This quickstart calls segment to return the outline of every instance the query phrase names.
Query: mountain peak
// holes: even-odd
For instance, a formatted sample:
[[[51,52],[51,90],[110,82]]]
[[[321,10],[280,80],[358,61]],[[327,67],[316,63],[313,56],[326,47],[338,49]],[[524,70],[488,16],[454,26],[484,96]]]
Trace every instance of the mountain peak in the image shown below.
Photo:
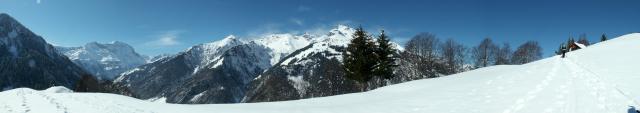
[[[13,20],[13,18],[9,15],[5,13],[0,13],[0,21],[11,20]]]
[[[338,29],[344,30],[353,29],[347,25],[342,24],[338,24],[337,26],[337,30]]]
[[[119,41],[114,41],[106,43],[100,43],[93,41],[95,42],[90,42],[81,47],[58,47],[58,51],[66,56],[73,62],[83,67],[87,71],[96,77],[100,79],[105,79],[109,80],[113,79],[120,73],[145,63],[147,59],[143,56],[135,52],[134,48],[127,44],[123,42]]]
[[[22,33],[29,35],[35,35],[30,30],[25,27],[12,17],[9,15],[5,13],[0,13],[0,33],[6,33],[7,36],[12,37],[16,37],[17,34]]]
[[[355,31],[356,30],[352,28],[345,25],[340,24],[338,25],[334,28],[330,30],[329,36],[338,35],[349,35],[354,33]]]
[[[227,36],[222,40],[235,40],[236,38],[237,37],[233,35],[229,35]]]
[[[113,41],[111,42],[110,43],[110,44],[123,45],[129,45],[125,43],[120,41]]]
[[[4,26],[8,26],[21,28],[26,29],[26,28],[21,25],[18,21],[9,15],[5,13],[0,13],[0,25]]]
[[[0,13],[0,19],[7,18],[5,17],[10,17],[8,14],[4,13]]]

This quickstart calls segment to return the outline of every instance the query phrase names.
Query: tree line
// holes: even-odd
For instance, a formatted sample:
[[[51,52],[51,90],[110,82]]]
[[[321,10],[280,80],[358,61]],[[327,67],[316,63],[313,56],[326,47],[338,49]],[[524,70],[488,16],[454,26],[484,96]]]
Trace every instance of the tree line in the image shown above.
[[[389,40],[389,37],[382,30],[378,36],[372,36],[361,27],[359,27],[354,34],[353,38],[344,51],[343,56],[344,69],[346,78],[357,81],[360,83],[365,83],[375,77],[387,79],[393,78],[396,74],[393,69],[398,66],[399,60],[408,61],[413,65],[416,70],[422,71],[424,78],[430,78],[453,74],[469,70],[496,65],[502,65],[523,64],[535,61],[542,58],[542,49],[537,41],[528,41],[520,45],[513,51],[509,43],[495,44],[491,38],[485,38],[477,45],[468,47],[451,38],[441,41],[436,35],[429,33],[420,33],[414,36],[408,41],[404,47],[405,51],[398,51]]]
[[[566,43],[561,43],[559,47],[555,52],[557,55],[561,55],[563,52],[568,52],[577,50],[582,49],[576,44],[580,44],[585,46],[590,46],[592,43],[587,39],[586,34],[581,34],[578,39],[577,41],[572,37],[571,36],[567,39]],[[604,42],[604,41],[608,40],[606,34],[602,34],[600,38],[600,42]],[[562,50],[565,49],[567,50]]]

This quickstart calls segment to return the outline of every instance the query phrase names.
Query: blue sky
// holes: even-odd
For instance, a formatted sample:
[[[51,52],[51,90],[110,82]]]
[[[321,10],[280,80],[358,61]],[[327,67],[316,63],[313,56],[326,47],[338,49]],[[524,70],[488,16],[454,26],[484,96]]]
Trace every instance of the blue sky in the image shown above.
[[[121,41],[131,44],[139,52],[146,55],[155,55],[163,53],[176,53],[196,44],[214,41],[231,34],[241,37],[249,37],[267,33],[299,33],[321,29],[329,30],[335,24],[361,25],[373,32],[378,29],[386,29],[394,40],[402,43],[417,33],[424,32],[435,33],[440,39],[453,38],[468,46],[476,45],[482,38],[491,37],[497,43],[508,42],[514,48],[528,40],[537,40],[543,46],[545,56],[550,56],[560,42],[568,37],[586,33],[589,39],[596,41],[602,33],[606,33],[610,38],[632,32],[640,32],[640,0],[577,0],[573,1],[551,0],[532,0],[528,1],[510,0],[382,0],[378,1],[360,0],[313,0],[192,0],[29,0],[0,0],[0,12],[9,14],[51,43],[62,46],[79,46],[92,41],[102,42]]]

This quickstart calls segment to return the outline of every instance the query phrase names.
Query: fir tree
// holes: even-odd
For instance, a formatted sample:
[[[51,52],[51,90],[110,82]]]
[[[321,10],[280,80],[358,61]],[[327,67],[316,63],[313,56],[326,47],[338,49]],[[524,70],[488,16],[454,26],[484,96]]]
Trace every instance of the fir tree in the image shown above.
[[[563,51],[563,46],[565,45],[564,43],[560,44],[559,48],[558,49],[558,50],[555,51],[556,55],[561,55]]]
[[[607,38],[604,33],[601,37],[601,40],[599,41],[603,42],[607,40]]]
[[[583,34],[581,35],[580,36],[580,37],[577,42],[578,43],[582,44],[586,46],[589,46],[590,44],[590,43],[587,38],[586,35],[587,34]]]
[[[376,50],[377,60],[377,65],[375,71],[374,71],[376,76],[380,76],[386,79],[389,79],[393,77],[393,67],[398,66],[395,64],[396,56],[395,58],[394,54],[396,51],[392,44],[391,44],[390,40],[386,34],[385,35],[384,30],[382,30],[380,35],[379,35],[377,39],[377,43],[378,45]]]
[[[360,83],[365,83],[371,80],[373,72],[377,63],[376,60],[378,56],[374,54],[375,52],[375,44],[370,37],[362,27],[356,28],[356,30],[351,41],[348,45],[345,52],[343,57],[345,73],[346,74],[346,78],[357,81]]]

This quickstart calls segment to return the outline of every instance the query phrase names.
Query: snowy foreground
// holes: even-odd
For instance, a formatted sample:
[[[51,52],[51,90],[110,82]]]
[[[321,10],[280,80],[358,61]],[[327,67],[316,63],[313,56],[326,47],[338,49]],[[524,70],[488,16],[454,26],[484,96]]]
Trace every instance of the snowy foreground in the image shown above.
[[[21,113],[25,112],[42,113],[149,113],[202,113],[209,112],[232,113],[379,113],[516,113],[629,113],[630,106],[637,106],[640,99],[640,33],[626,35],[606,42],[596,44],[584,49],[572,52],[567,54],[568,58],[561,59],[557,56],[520,66],[493,66],[450,76],[432,79],[419,80],[380,88],[373,91],[335,96],[282,102],[227,104],[188,105],[156,103],[119,95],[95,93],[72,93],[62,88],[56,87],[41,91],[37,91],[23,88],[0,92],[0,113]]]

